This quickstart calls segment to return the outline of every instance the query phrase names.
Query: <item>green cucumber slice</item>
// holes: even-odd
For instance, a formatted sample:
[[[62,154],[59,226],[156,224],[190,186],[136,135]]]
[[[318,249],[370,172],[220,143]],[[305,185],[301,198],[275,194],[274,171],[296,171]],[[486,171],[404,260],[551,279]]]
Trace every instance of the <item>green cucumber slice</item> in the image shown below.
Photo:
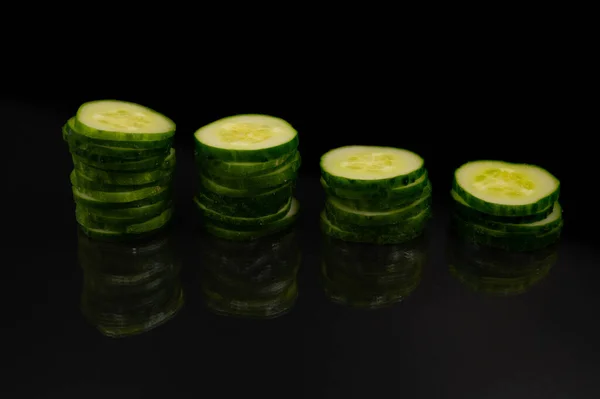
[[[115,100],[99,100],[85,103],[79,107],[75,119],[75,130],[81,134],[92,138],[119,141],[149,141],[164,140],[174,136],[176,127],[175,123],[165,116],[149,108],[134,103]]]
[[[72,184],[83,189],[89,190],[111,192],[123,192],[134,191],[143,188],[167,185],[172,181],[173,175],[165,175],[165,177],[159,180],[145,184],[135,185],[118,185],[106,184],[102,181],[92,179],[84,175],[76,169],[74,169],[71,174],[70,179]]]
[[[462,238],[480,244],[509,251],[522,252],[538,250],[556,242],[560,237],[564,223],[562,217],[559,220],[558,224],[550,231],[532,229],[532,231],[522,232],[502,231],[494,230],[481,226],[475,225],[461,218],[458,214],[454,213],[452,219],[454,223],[453,225]]]
[[[207,174],[207,176],[219,184],[234,189],[262,189],[280,186],[296,179],[301,163],[301,157],[299,152],[296,152],[295,156],[286,163],[278,168],[266,174],[255,176],[243,177],[229,177]]]
[[[227,177],[243,177],[260,175],[268,173],[276,169],[284,164],[295,155],[296,151],[293,151],[280,157],[264,162],[232,162],[222,161],[217,159],[204,157],[197,153],[196,156],[196,162],[199,168],[205,170],[208,174]]]
[[[455,171],[453,183],[453,188],[468,205],[481,212],[498,216],[524,216],[538,213],[555,203],[559,199],[560,182],[551,174],[538,166],[497,161],[475,161],[464,164]]]
[[[550,207],[539,213],[528,216],[517,217],[488,215],[478,211],[469,206],[453,189],[450,194],[454,200],[454,210],[465,220],[475,225],[479,225],[493,230],[518,232],[521,231],[529,231],[533,230],[546,231],[552,230],[560,221],[562,217],[562,209],[558,202],[555,203]]]
[[[262,217],[275,213],[288,202],[293,193],[293,184],[289,183],[285,185],[255,196],[244,198],[224,196],[202,189],[197,192],[205,197],[209,208],[221,214],[234,216],[251,218]]]
[[[109,171],[89,165],[86,163],[80,162],[74,159],[74,166],[78,173],[92,180],[96,180],[105,184],[114,185],[134,185],[147,184],[167,178],[173,174],[176,163],[176,158],[174,148],[168,156],[158,168],[150,171],[132,172],[125,172]]]
[[[387,198],[379,197],[372,199],[348,199],[337,197],[334,195],[329,194],[328,197],[336,198],[337,202],[344,205],[347,208],[356,211],[381,212],[390,211],[408,206],[422,197],[428,195],[430,196],[432,192],[432,187],[428,179],[426,183],[420,190],[409,190],[410,195],[405,197],[397,195],[392,196]]]
[[[122,191],[112,192],[93,190],[84,187],[78,183],[79,181],[76,176],[74,170],[70,176],[71,184],[80,192],[98,201],[115,203],[128,202],[132,202],[152,196],[164,191],[166,186],[159,186],[159,185],[148,187],[139,188],[131,191]]]
[[[194,201],[201,213],[203,217],[214,222],[230,226],[245,227],[260,227],[285,217],[289,211],[292,203],[292,198],[289,199],[286,204],[281,207],[276,213],[257,218],[250,218],[238,217],[222,214],[210,208],[210,200],[201,194],[197,195],[199,196],[194,197]]]
[[[88,218],[86,213],[81,211],[76,212],[76,218],[78,223],[86,235],[95,238],[130,238],[138,235],[156,231],[164,227],[171,220],[173,211],[171,208],[169,208],[159,215],[143,223],[119,226],[117,225],[107,227],[100,224],[95,223]]]
[[[152,191],[152,195],[142,197],[142,193],[130,192],[133,193],[129,196],[125,193],[115,193],[93,192],[88,191],[83,192],[77,187],[73,186],[72,190],[75,202],[83,204],[85,206],[93,208],[118,209],[138,207],[152,204],[169,199],[171,198],[172,191],[170,186],[162,186]],[[106,194],[125,194],[124,196],[110,199],[118,199],[118,202],[108,202],[103,198],[108,198],[103,195]],[[143,191],[143,195],[147,195],[147,191]]]
[[[128,171],[133,172],[146,171],[158,168],[163,166],[167,158],[175,155],[175,149],[171,148],[168,156],[163,155],[139,160],[134,160],[128,161],[117,158],[107,157],[97,157],[91,158],[81,156],[81,152],[71,152],[74,163],[83,163],[96,168],[107,171],[126,172]]]
[[[120,220],[134,220],[147,219],[155,216],[163,212],[168,207],[172,206],[172,202],[169,198],[165,200],[159,201],[151,204],[126,208],[109,209],[92,207],[85,206],[85,203],[80,202],[76,203],[76,207],[80,207],[90,214],[93,214],[95,218],[106,219],[107,223],[112,220],[116,222]]]
[[[365,211],[353,209],[344,205],[340,200],[335,197],[328,197],[325,204],[327,215],[334,223],[340,227],[344,225],[375,226],[389,225],[399,223],[417,214],[430,207],[431,203],[431,193],[426,193],[414,202],[408,204],[403,207],[390,210],[377,212],[373,211]]]
[[[384,201],[396,201],[415,196],[419,196],[425,187],[430,183],[427,170],[425,170],[421,176],[412,183],[408,185],[401,185],[390,189],[370,190],[357,190],[345,188],[333,187],[329,186],[325,180],[321,177],[320,181],[326,193],[343,199],[373,201],[379,200]]]
[[[370,226],[356,227],[357,231],[350,231],[344,230],[334,224],[328,217],[326,211],[322,211],[320,217],[320,224],[322,232],[327,235],[344,241],[376,244],[380,245],[399,244],[418,237],[423,233],[432,214],[431,209],[427,208],[420,213],[412,217],[407,219],[401,224],[404,228],[396,230],[387,230],[390,227],[382,226]],[[394,229],[398,228],[398,226],[393,226]]]
[[[116,150],[131,150],[148,151],[166,149],[172,147],[173,141],[173,137],[164,140],[142,141],[122,141],[99,139],[95,139],[77,132],[75,128],[75,117],[71,117],[63,126],[62,131],[64,140],[68,142],[75,142],[82,146],[92,146],[107,147]]]
[[[238,198],[240,199],[258,196],[268,192],[272,192],[275,188],[263,188],[241,189],[236,189],[227,187],[220,184],[205,175],[201,173],[199,174],[200,192],[211,192],[224,197]],[[291,182],[287,184],[294,184]]]
[[[202,156],[215,158],[223,161],[242,162],[263,162],[278,158],[296,149],[298,145],[298,137],[297,132],[288,122],[272,116],[253,114],[246,114],[227,117],[211,123],[197,130],[194,134],[197,152]]]
[[[424,160],[418,155],[408,150],[388,147],[362,146],[345,146],[330,151],[322,155],[320,165],[323,179],[329,186],[355,190],[386,190],[400,186],[406,186],[414,182],[425,173]]]
[[[281,232],[293,225],[297,219],[300,212],[300,203],[294,198],[291,199],[291,204],[288,211],[283,218],[262,225],[261,227],[254,230],[236,230],[212,223],[208,222],[204,225],[207,232],[215,236],[228,240],[242,241],[253,240],[273,234]]]

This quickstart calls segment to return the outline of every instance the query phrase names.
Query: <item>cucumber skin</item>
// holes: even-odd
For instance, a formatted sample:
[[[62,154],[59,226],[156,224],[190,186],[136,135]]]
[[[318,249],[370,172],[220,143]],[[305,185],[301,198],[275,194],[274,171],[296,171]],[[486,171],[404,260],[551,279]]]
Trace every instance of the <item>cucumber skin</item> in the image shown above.
[[[81,156],[76,152],[71,152],[73,158],[73,162],[83,163],[101,170],[116,172],[142,172],[157,169],[163,165],[168,156],[157,156],[140,160],[132,161],[127,161],[119,159],[105,157],[101,158],[94,157],[94,159]]]
[[[427,184],[431,184],[428,178],[428,173],[426,169],[424,174],[412,184],[405,186],[394,187],[390,189],[382,190],[377,190],[359,191],[329,186],[321,176],[320,182],[325,192],[338,198],[350,200],[370,200],[375,201],[379,200],[384,201],[395,201],[419,194]]]
[[[76,114],[74,121],[74,129],[82,135],[95,139],[126,142],[151,141],[160,141],[172,138],[175,134],[176,126],[172,120],[164,115],[152,109],[139,104],[119,100],[110,99],[106,100],[100,100],[88,102],[81,105]],[[153,113],[161,116],[170,121],[173,126],[172,130],[162,133],[132,133],[109,131],[102,130],[90,127],[84,124],[80,121],[79,116],[83,107],[95,102],[102,102],[104,101],[112,101],[133,104],[145,108]]]
[[[414,223],[406,225],[404,230],[400,233],[390,234],[380,234],[377,229],[366,228],[360,232],[352,232],[343,230],[334,225],[328,219],[325,211],[321,212],[320,223],[321,231],[325,234],[343,241],[362,243],[368,243],[380,245],[400,244],[419,237],[424,231],[432,215],[431,209],[427,208],[419,218],[415,218]]]
[[[82,143],[88,143],[92,145],[130,149],[149,150],[167,148],[172,147],[174,139],[173,137],[164,140],[144,141],[122,141],[99,139],[86,136],[78,133],[75,128],[75,117],[71,117],[63,127],[62,131],[63,133],[63,139],[68,142],[71,139],[75,140]]]
[[[159,215],[164,212],[168,208],[172,208],[172,201],[164,201],[163,205],[152,210],[139,215],[128,217],[124,217],[112,216],[100,213],[95,209],[87,207],[81,204],[76,204],[76,212],[85,213],[91,222],[102,224],[120,226],[118,225],[137,224],[142,223]]]
[[[70,152],[82,157],[91,159],[97,162],[114,162],[114,160],[133,161],[142,160],[159,156],[167,156],[171,147],[167,147],[159,149],[139,150],[120,149],[116,147],[108,147],[91,144],[87,144],[69,139],[68,142]]]
[[[198,190],[197,193],[202,195],[211,203],[211,208],[222,214],[233,216],[249,218],[258,217],[263,217],[276,212],[287,203],[289,199],[293,194],[293,185],[289,182],[288,184],[265,194],[246,198],[230,197],[223,196],[206,190]]]
[[[139,206],[127,208],[108,209],[104,208],[90,207],[80,202],[76,202],[76,207],[79,207],[90,213],[102,218],[123,219],[146,219],[152,216],[162,213],[163,210],[172,205],[172,200],[169,198],[162,201],[155,202],[146,206]]]
[[[341,198],[326,189],[324,190],[328,197],[333,197],[345,206],[351,209],[358,211],[383,212],[404,207],[417,200],[424,195],[431,195],[432,191],[432,187],[429,181],[426,185],[422,186],[421,190],[409,190],[410,195],[404,197],[398,196],[391,198],[359,199],[351,199]]]
[[[173,217],[167,217],[163,224],[158,224],[147,230],[143,231],[137,231],[129,233],[125,233],[116,231],[100,230],[85,225],[78,222],[78,225],[81,231],[87,236],[93,239],[98,239],[108,241],[135,241],[151,237],[163,231],[168,227]]]
[[[332,221],[339,227],[351,225],[364,226],[386,226],[401,223],[427,209],[431,206],[431,200],[432,198],[430,194],[426,194],[420,198],[418,203],[412,203],[403,208],[399,208],[397,212],[389,213],[391,211],[383,212],[388,214],[384,216],[380,214],[376,216],[357,213],[348,212],[338,207],[329,199],[325,202],[325,208],[328,219]]]
[[[294,157],[283,165],[267,174],[241,178],[219,176],[215,175],[211,175],[204,171],[207,177],[222,186],[233,189],[267,189],[280,186],[296,179],[298,174],[298,171],[302,163],[300,154],[298,151]]]
[[[263,195],[288,184],[295,186],[295,180],[287,183],[279,187],[258,188],[246,189],[236,189],[223,186],[211,179],[200,171],[198,174],[198,190],[202,192],[211,192],[224,198],[239,199],[246,199]]]
[[[298,134],[291,140],[274,147],[271,147],[258,150],[234,150],[224,149],[207,145],[199,142],[194,135],[195,151],[198,157],[213,158],[221,161],[230,162],[266,162],[271,161],[284,155],[291,152],[297,151],[299,143]]]
[[[460,167],[455,170],[451,188],[469,205],[473,208],[483,213],[496,216],[527,216],[541,212],[554,204],[559,199],[561,186],[559,180],[555,178],[557,185],[556,190],[545,197],[532,204],[520,205],[508,205],[493,203],[478,198],[470,194],[459,185],[457,179],[456,175],[460,169]],[[474,161],[478,163],[483,161]]]
[[[73,187],[73,195],[75,203],[84,205],[85,207],[103,209],[122,209],[139,207],[156,203],[165,200],[171,199],[172,195],[172,188],[168,187],[163,191],[155,195],[131,202],[118,202],[120,203],[97,201],[91,201],[81,197],[77,196],[76,187]]]
[[[371,190],[378,191],[386,191],[394,187],[399,187],[406,186],[416,181],[426,170],[425,166],[423,162],[420,168],[408,174],[388,178],[384,179],[374,180],[350,179],[334,175],[329,173],[324,166],[324,157],[330,152],[326,152],[321,158],[320,163],[321,175],[324,181],[332,188],[339,188],[360,191],[367,191]]]
[[[176,159],[174,155],[170,158],[166,159],[161,166],[153,170],[137,172],[123,172],[107,171],[78,161],[74,159],[74,168],[85,177],[91,180],[102,182],[102,184],[117,186],[132,186],[148,184],[167,178],[173,175],[176,164]]]
[[[80,208],[76,210],[76,219],[79,224],[89,229],[98,229],[112,232],[116,234],[118,233],[129,234],[141,234],[161,227],[171,220],[173,212],[173,208],[167,208],[160,214],[139,223],[123,224],[103,223],[99,223],[93,220],[89,216],[86,212]]]
[[[131,191],[110,191],[112,192],[93,190],[85,187],[79,182],[82,180],[77,178],[74,170],[70,175],[70,179],[72,186],[76,187],[78,191],[91,197],[98,201],[107,202],[116,202],[116,203],[137,201],[160,193],[164,190],[163,187],[167,186],[169,182],[165,185],[154,185],[147,187],[138,188]]]
[[[144,184],[134,185],[119,185],[105,184],[104,182],[97,180],[93,180],[85,176],[78,170],[74,169],[72,172],[70,179],[72,184],[87,190],[110,192],[127,192],[155,186],[162,186],[167,185],[172,181],[173,175],[167,175],[163,178],[159,180]]]
[[[555,228],[547,232],[541,234],[529,233],[501,232],[488,229],[470,224],[455,213],[452,216],[453,229],[464,239],[479,244],[508,251],[521,252],[535,251],[553,244],[559,240],[561,236],[564,223],[562,220]]]
[[[279,167],[283,165],[289,160],[293,158],[297,151],[293,151],[280,157],[266,162],[258,162],[250,163],[252,166],[246,166],[237,165],[233,162],[222,161],[217,159],[204,157],[200,154],[196,152],[195,154],[196,166],[202,170],[206,170],[206,174],[220,176],[227,178],[235,178],[256,176],[269,173],[275,170]]]
[[[500,224],[512,224],[514,225],[531,223],[541,221],[550,215],[553,210],[554,204],[539,212],[523,216],[499,216],[487,214],[479,211],[467,205],[461,204],[456,197],[461,197],[454,190],[450,190],[450,194],[453,199],[453,207],[456,212],[466,219],[486,225],[488,225],[492,228],[499,228],[497,227],[491,227]]]
[[[202,196],[198,196],[194,198],[195,205],[204,219],[213,222],[214,225],[232,226],[244,228],[258,228],[284,218],[288,213],[292,203],[292,199],[290,198],[284,209],[277,213],[258,218],[243,218],[235,217],[218,213],[216,210],[210,208],[210,202],[207,202],[207,199]]]

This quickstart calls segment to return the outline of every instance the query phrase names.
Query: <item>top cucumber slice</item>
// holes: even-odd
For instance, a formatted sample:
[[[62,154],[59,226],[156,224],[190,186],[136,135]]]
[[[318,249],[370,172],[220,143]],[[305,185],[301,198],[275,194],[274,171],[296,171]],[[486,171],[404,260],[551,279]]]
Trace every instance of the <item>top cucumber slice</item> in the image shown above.
[[[538,213],[554,204],[559,199],[560,183],[552,174],[537,166],[532,165],[511,163],[500,161],[487,160],[470,162],[463,165],[455,171],[453,189],[468,205],[481,212],[492,215],[501,216],[524,216]]]
[[[362,146],[346,146],[329,151],[321,157],[321,170],[323,180],[331,187],[348,188],[356,190],[377,190],[409,185],[414,182],[425,173],[424,162],[420,156],[407,150],[388,147]]]
[[[295,150],[299,142],[297,132],[291,125],[282,119],[267,115],[247,114],[232,116],[218,120],[199,129],[194,134],[198,155],[202,157],[215,158],[223,161],[244,162],[262,162],[281,157]]]
[[[134,103],[114,100],[100,100],[85,103],[78,109],[75,120],[75,130],[82,135],[98,139],[121,141],[148,141],[163,140],[174,137],[176,126],[172,120],[161,114],[148,108]]]

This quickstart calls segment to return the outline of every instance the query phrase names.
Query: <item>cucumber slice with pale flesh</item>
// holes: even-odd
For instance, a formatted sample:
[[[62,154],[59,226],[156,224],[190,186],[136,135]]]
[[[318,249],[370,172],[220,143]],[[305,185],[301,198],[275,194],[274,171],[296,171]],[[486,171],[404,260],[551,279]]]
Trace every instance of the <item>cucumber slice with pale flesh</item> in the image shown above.
[[[559,199],[560,182],[551,174],[538,166],[497,161],[475,161],[464,164],[455,171],[453,183],[453,188],[468,205],[477,210],[484,213],[499,216],[524,216],[538,213],[555,203]]]
[[[76,211],[85,213],[89,219],[95,223],[109,225],[138,224],[157,216],[162,213],[168,208],[172,207],[172,201],[167,200],[142,207],[132,208],[129,214],[110,213],[112,210],[101,210],[87,207],[81,204],[76,204]],[[130,210],[127,208],[123,209],[115,210],[116,211]]]
[[[242,199],[258,196],[271,191],[277,188],[255,188],[237,189],[224,186],[213,180],[202,173],[199,174],[200,191],[204,192],[208,191],[224,197],[228,197]],[[287,183],[292,184],[293,182]]]
[[[100,192],[98,193],[83,192],[77,187],[73,186],[72,190],[75,202],[80,203],[88,207],[94,208],[117,209],[130,208],[153,204],[157,202],[163,201],[171,197],[172,191],[170,186],[162,186],[155,190],[152,195],[141,198],[137,194],[130,197],[121,197],[119,202],[108,202],[103,199],[105,193]],[[133,200],[128,201],[128,199],[138,198]],[[107,193],[111,195],[116,193]]]
[[[414,182],[425,173],[424,160],[418,155],[408,150],[388,147],[362,146],[346,146],[329,151],[321,157],[320,165],[323,179],[329,186],[355,190],[372,190],[389,189],[400,186],[406,186]]]
[[[110,157],[99,157],[91,158],[81,156],[81,152],[71,152],[74,163],[83,163],[102,170],[116,172],[137,172],[155,169],[164,165],[166,159],[175,153],[175,149],[171,148],[168,155],[155,156],[139,160],[126,160]]]
[[[431,195],[432,191],[432,186],[428,179],[425,185],[421,185],[421,188],[417,190],[409,190],[406,196],[395,195],[388,197],[382,197],[355,199],[351,199],[341,198],[331,194],[331,191],[325,190],[329,197],[335,198],[338,203],[343,204],[345,208],[351,209],[357,211],[378,212],[393,211],[393,210],[406,207],[420,198],[424,196]]]
[[[293,197],[288,211],[284,216],[284,217],[263,225],[252,230],[248,229],[240,230],[236,229],[236,230],[209,222],[204,224],[206,231],[211,234],[218,237],[229,240],[235,240],[240,241],[253,240],[273,234],[281,232],[293,225],[297,219],[300,212],[300,203]]]
[[[83,174],[75,168],[71,174],[70,178],[73,185],[80,187],[86,190],[102,191],[109,192],[126,192],[138,190],[142,188],[167,185],[172,181],[173,176],[170,174],[159,180],[144,184],[136,185],[118,185],[106,184],[100,180],[94,180]]]
[[[266,174],[276,169],[284,164],[295,155],[296,151],[293,151],[282,156],[266,162],[229,162],[211,158],[207,158],[197,155],[196,159],[198,166],[208,173],[206,174],[227,177],[245,177]]]
[[[320,182],[326,193],[337,197],[343,199],[362,201],[397,201],[420,195],[424,188],[430,183],[427,170],[425,170],[423,174],[411,184],[407,185],[401,185],[390,189],[368,190],[357,190],[346,188],[335,187],[329,186],[325,180],[321,177]]]
[[[292,198],[289,199],[286,204],[281,207],[276,213],[257,218],[251,218],[237,217],[221,214],[210,208],[210,200],[200,194],[194,198],[194,202],[200,211],[203,217],[221,224],[232,226],[249,227],[254,227],[258,228],[265,225],[285,217],[289,211],[292,203]]]
[[[73,171],[70,178],[73,186],[77,188],[78,192],[83,194],[98,201],[114,203],[129,202],[137,201],[157,194],[165,190],[168,185],[162,186],[157,185],[155,186],[141,188],[131,191],[124,191],[112,192],[93,190],[86,188],[79,184],[74,171]]]
[[[159,215],[143,223],[127,225],[119,227],[111,226],[107,227],[102,225],[96,224],[91,221],[84,212],[76,213],[76,218],[78,223],[86,235],[95,238],[126,239],[135,237],[135,236],[152,232],[156,232],[166,226],[171,219],[173,211],[169,208]]]
[[[237,115],[221,119],[211,123],[197,130],[194,134],[197,152],[199,156],[216,158],[223,161],[242,162],[263,162],[278,158],[296,149],[298,145],[298,138],[297,131],[287,122],[279,118],[267,115],[248,114],[244,115]]]
[[[105,147],[117,151],[135,150],[139,151],[167,149],[171,147],[173,143],[173,137],[161,140],[145,141],[122,141],[101,139],[97,139],[78,133],[75,128],[75,117],[71,117],[65,124],[62,129],[63,137],[64,141],[78,143],[79,145]]]
[[[430,207],[431,203],[431,195],[427,193],[421,196],[418,200],[403,207],[381,212],[365,211],[353,209],[346,206],[335,197],[328,197],[325,206],[328,217],[332,219],[336,224],[370,226],[379,226],[400,223]]]
[[[260,189],[276,187],[287,183],[297,178],[298,171],[301,165],[301,157],[299,152],[297,152],[294,157],[285,164],[274,170],[266,174],[256,176],[244,177],[229,177],[207,174],[211,179],[223,186],[235,189]]]
[[[113,100],[99,100],[85,103],[78,109],[75,120],[75,130],[82,135],[98,139],[121,141],[152,141],[169,139],[174,136],[176,127],[175,123],[165,116],[151,109],[135,103]]]
[[[330,220],[329,220],[325,211],[321,211],[320,224],[322,232],[327,235],[344,241],[355,242],[369,243],[382,245],[403,243],[419,236],[423,233],[432,214],[431,209],[427,208],[420,213],[410,218],[406,219],[403,223],[402,230],[386,231],[386,226],[382,226],[383,230],[378,226],[370,227],[363,226],[360,230],[352,231],[344,230],[337,226]]]
[[[562,209],[557,201],[552,206],[540,213],[534,214],[534,220],[527,220],[528,216],[519,217],[501,216],[494,216],[485,214],[474,209],[467,204],[456,192],[452,190],[451,194],[455,202],[455,210],[464,220],[469,222],[476,226],[482,226],[494,230],[511,232],[544,231],[548,231],[552,229],[562,221]]]

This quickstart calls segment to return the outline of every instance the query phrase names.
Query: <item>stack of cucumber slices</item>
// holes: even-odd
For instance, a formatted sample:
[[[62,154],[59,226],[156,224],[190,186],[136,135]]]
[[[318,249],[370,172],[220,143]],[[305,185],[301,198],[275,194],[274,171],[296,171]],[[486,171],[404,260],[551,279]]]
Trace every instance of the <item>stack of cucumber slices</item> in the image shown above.
[[[321,157],[321,182],[327,197],[325,208],[321,215],[321,227],[324,233],[341,240],[377,244],[395,244],[404,242],[421,235],[431,217],[431,195],[432,189],[423,160],[419,155],[404,149],[385,147],[363,146],[348,146],[331,150]]]
[[[252,240],[281,231],[292,225],[299,213],[299,204],[293,195],[301,159],[298,149],[299,141],[297,131],[286,121],[272,116],[251,114],[233,116],[218,120],[201,128],[195,132],[195,156],[198,173],[198,180],[194,201],[203,218],[205,228],[209,233],[222,238],[236,240]]]
[[[451,194],[454,204],[453,221],[459,233],[473,242],[511,251],[530,251],[542,248],[557,241],[560,236],[563,225],[562,211],[559,201],[560,181],[551,174],[538,166],[486,160],[466,163],[455,171]]]
[[[76,208],[76,219],[81,228],[88,236],[96,238],[121,239],[135,238],[157,232],[169,222],[173,211],[171,199],[173,174],[175,166],[175,151],[172,146],[176,126],[172,120],[152,110],[137,104],[113,100],[100,100],[83,104],[76,113],[63,127],[63,138],[68,144],[74,166],[70,176]]]

